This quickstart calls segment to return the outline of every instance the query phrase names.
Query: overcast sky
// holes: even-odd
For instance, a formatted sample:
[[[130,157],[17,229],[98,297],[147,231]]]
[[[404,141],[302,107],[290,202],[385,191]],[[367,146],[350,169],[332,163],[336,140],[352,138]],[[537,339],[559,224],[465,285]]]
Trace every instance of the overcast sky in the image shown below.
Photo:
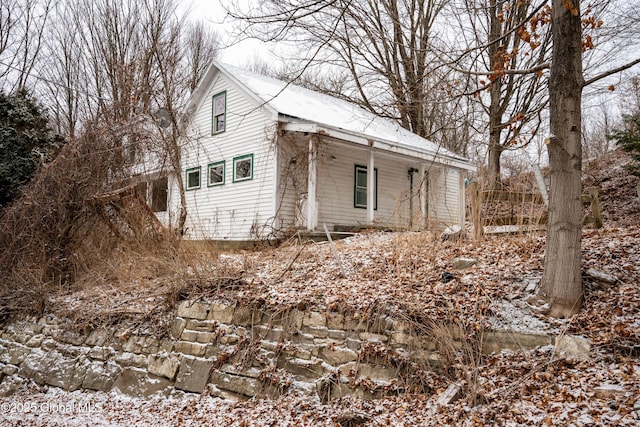
[[[194,19],[203,19],[212,25],[219,34],[223,46],[219,58],[223,62],[238,66],[244,66],[254,62],[256,58],[267,59],[269,56],[263,43],[255,40],[244,40],[239,42],[232,37],[234,26],[232,19],[225,16],[225,12],[220,0],[184,0],[185,6],[191,4],[191,17]],[[249,4],[252,0],[235,0],[236,3],[241,3]],[[226,4],[230,1],[226,0]]]

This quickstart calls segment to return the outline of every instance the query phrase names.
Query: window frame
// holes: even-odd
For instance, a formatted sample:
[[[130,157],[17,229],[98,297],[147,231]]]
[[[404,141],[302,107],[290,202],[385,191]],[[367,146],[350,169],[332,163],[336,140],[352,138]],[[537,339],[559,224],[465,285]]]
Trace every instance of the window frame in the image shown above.
[[[234,183],[252,180],[254,176],[254,153],[244,155],[235,157],[234,156],[232,163],[233,167],[233,171],[232,180]],[[237,163],[244,160],[250,160],[251,164],[250,171],[250,175],[246,177],[237,178]]]
[[[190,191],[200,189],[201,187],[201,166],[197,166],[197,167],[188,168],[185,173],[185,187],[186,191]],[[197,170],[198,176],[198,185],[196,186],[190,186],[189,183],[189,175],[194,172],[196,172]]]
[[[226,115],[227,107],[227,94],[226,90],[217,93],[212,96],[212,135],[220,134],[226,131],[227,125],[227,113]],[[216,114],[216,99],[220,98],[221,96],[224,101],[224,111],[220,114]],[[222,129],[217,129],[217,117],[223,116],[223,125]]]
[[[368,183],[367,166],[360,165],[356,164],[354,167],[354,199],[353,197],[354,208],[363,209],[367,209],[367,204],[358,204],[358,190],[362,191],[363,188],[368,195],[367,186],[358,186],[358,171],[364,172],[367,179],[367,185]],[[378,168],[374,167],[374,210],[378,210]]]
[[[226,163],[223,159],[222,161],[213,162],[207,165],[207,187],[212,187],[224,185],[226,181]],[[221,172],[222,182],[211,183],[211,169],[217,166],[222,166],[222,174]]]

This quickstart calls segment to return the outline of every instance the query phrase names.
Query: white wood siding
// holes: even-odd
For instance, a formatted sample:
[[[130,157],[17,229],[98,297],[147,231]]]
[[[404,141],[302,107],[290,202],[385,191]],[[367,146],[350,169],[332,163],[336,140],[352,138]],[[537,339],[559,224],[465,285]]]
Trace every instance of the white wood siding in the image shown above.
[[[217,76],[194,115],[182,148],[182,180],[186,186],[186,170],[199,167],[201,175],[200,188],[186,191],[187,206],[186,239],[251,240],[271,237],[304,225],[304,207],[301,203],[307,192],[309,135],[286,133],[275,145],[276,123],[252,98],[221,75]],[[321,136],[318,146],[317,183],[318,225],[367,225],[367,209],[354,207],[355,165],[368,166],[369,148]],[[420,208],[425,202],[418,194],[422,179],[419,173],[414,173],[414,196],[410,196],[409,168],[421,169],[420,160],[375,150],[375,166],[377,170],[377,208],[374,212],[374,225],[390,226],[398,229],[421,228]],[[459,170],[437,166],[429,167],[429,203],[428,218],[431,224],[441,226],[462,224],[464,212],[464,195],[461,174]],[[212,96],[226,90],[226,131],[212,136]],[[253,154],[253,179],[240,182],[233,182],[233,158]],[[177,180],[171,178],[169,198],[170,210],[160,219],[174,224],[179,212],[179,197]],[[207,168],[210,163],[225,161],[225,184],[207,187]],[[409,210],[413,199],[413,213]]]
[[[186,237],[191,239],[240,240],[250,240],[263,237],[272,230],[267,226],[272,223],[274,216],[275,148],[271,141],[275,125],[267,118],[262,109],[223,77],[219,76],[212,86],[194,115],[187,141],[183,147],[183,180],[186,180],[185,170],[195,167],[201,167],[201,183],[199,189],[186,191],[187,207]],[[212,96],[226,90],[226,131],[212,136]],[[240,182],[233,182],[233,158],[253,153],[253,179]],[[225,161],[225,185],[207,187],[207,165],[220,161]]]
[[[367,225],[367,209],[354,207],[355,165],[367,167],[369,154],[367,149],[321,144],[318,180],[319,224],[325,223],[329,225]],[[408,227],[409,187],[408,171],[410,164],[383,156],[375,152],[375,169],[377,169],[377,208],[374,212],[374,224],[404,228]]]
[[[462,226],[464,221],[464,202],[463,179],[462,173],[458,169],[438,167],[432,167],[429,171],[429,224],[437,229],[443,229],[447,226],[456,225]]]

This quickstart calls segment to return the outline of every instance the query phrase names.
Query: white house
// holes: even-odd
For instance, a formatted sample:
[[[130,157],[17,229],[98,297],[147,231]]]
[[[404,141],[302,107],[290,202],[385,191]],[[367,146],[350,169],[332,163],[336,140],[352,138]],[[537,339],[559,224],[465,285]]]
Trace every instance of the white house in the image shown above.
[[[213,62],[188,103],[182,155],[183,175],[187,205],[186,238],[242,241],[281,237],[298,229],[311,231],[322,230],[324,224],[331,230],[375,226],[408,229],[462,225],[464,218],[464,173],[476,169],[468,160],[452,153],[388,120],[381,118],[350,103],[281,81],[217,62]],[[166,210],[157,214],[165,223],[174,221],[179,207],[177,180],[170,178]]]

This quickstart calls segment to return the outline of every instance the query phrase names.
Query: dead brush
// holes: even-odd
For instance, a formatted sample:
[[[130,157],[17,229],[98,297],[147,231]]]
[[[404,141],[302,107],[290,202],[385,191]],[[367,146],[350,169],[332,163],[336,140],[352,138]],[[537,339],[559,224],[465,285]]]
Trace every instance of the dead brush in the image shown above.
[[[432,233],[428,232],[406,232],[394,236],[392,247],[392,253],[389,259],[389,267],[393,269],[392,274],[397,277],[410,282],[419,279],[419,271],[423,263],[432,261],[436,255],[439,243]]]
[[[471,406],[475,406],[481,398],[479,379],[479,370],[483,363],[482,344],[484,330],[477,331],[476,328],[471,328],[460,322],[455,324],[445,325],[433,323],[428,326],[428,334],[436,343],[436,347],[444,359],[448,373],[454,381],[461,383],[464,396]]]
[[[115,323],[125,318],[140,323],[164,323],[168,312],[175,308],[175,302],[192,296],[197,297],[220,293],[223,289],[242,283],[243,274],[239,268],[218,262],[218,251],[210,245],[195,248],[180,244],[180,239],[173,231],[162,228],[146,204],[145,195],[130,181],[122,135],[116,135],[107,124],[96,123],[81,137],[67,144],[56,159],[40,171],[18,200],[4,210],[0,219],[0,270],[4,273],[0,279],[0,317],[5,318],[16,314],[41,315],[46,312],[67,317],[80,327],[93,327],[101,323]]]
[[[112,323],[130,320],[138,321],[143,318],[145,324],[165,333],[174,310],[181,301],[188,299],[194,300],[223,298],[226,293],[234,291],[245,286],[245,273],[240,267],[219,261],[217,248],[211,243],[206,243],[195,246],[189,244],[183,245],[174,243],[167,246],[159,245],[148,248],[140,247],[124,248],[113,252],[111,257],[105,259],[100,267],[95,267],[88,273],[79,277],[75,284],[78,289],[74,294],[77,300],[75,304],[64,304],[65,310],[59,311],[62,316],[74,316],[77,325],[108,319]],[[82,303],[85,298],[94,302],[91,308]]]
[[[397,338],[402,344],[401,348],[395,348],[383,343],[368,342],[363,344],[358,354],[358,361],[365,362],[394,369],[397,373],[398,381],[388,389],[369,389],[370,392],[381,392],[385,395],[394,394],[430,394],[448,381],[460,383],[463,391],[463,398],[468,400],[471,405],[477,404],[482,398],[480,379],[480,370],[483,362],[482,345],[484,333],[483,311],[478,312],[475,320],[463,317],[455,307],[446,308],[437,318],[429,313],[415,312],[420,307],[398,301],[387,301],[387,303],[369,307],[366,311],[360,313],[366,332],[381,333],[393,329]],[[351,384],[366,389],[369,383],[360,381],[353,375]]]
[[[5,273],[0,280],[0,293],[4,300],[0,312],[5,316],[17,312],[30,312],[37,315],[47,308],[48,298],[54,292],[69,288],[78,273],[95,262],[77,251],[100,227],[95,227],[99,214],[91,200],[96,195],[108,189],[103,185],[110,168],[100,161],[108,147],[93,143],[97,136],[86,134],[85,139],[66,145],[56,160],[41,170],[21,196],[3,212],[0,222],[0,269]],[[102,251],[110,250],[108,242],[102,241],[101,245]]]
[[[418,318],[414,315],[409,315],[405,312],[393,313],[404,334],[412,337],[408,340],[407,349],[408,353],[414,355],[409,358],[393,357],[395,366],[402,367],[410,375],[402,376],[406,390],[412,392],[421,392],[418,390],[429,390],[442,383],[443,379],[433,383],[438,377],[432,374],[425,377],[424,373],[433,372],[461,385],[463,396],[472,407],[483,400],[480,373],[483,363],[482,344],[485,330],[482,322],[470,323],[460,320],[452,322],[445,319],[425,318]],[[384,354],[378,346],[376,357],[380,361]],[[448,317],[457,317],[456,313]],[[388,354],[383,357],[389,358]]]
[[[381,385],[367,378],[355,378],[355,372],[350,373],[350,380],[352,388],[358,386],[372,393],[381,392],[385,395],[400,394],[430,394],[441,381],[439,374],[433,367],[418,359],[413,359],[407,354],[379,343],[364,343],[358,354],[358,360],[376,364],[394,369],[397,373],[398,380],[386,385]]]

